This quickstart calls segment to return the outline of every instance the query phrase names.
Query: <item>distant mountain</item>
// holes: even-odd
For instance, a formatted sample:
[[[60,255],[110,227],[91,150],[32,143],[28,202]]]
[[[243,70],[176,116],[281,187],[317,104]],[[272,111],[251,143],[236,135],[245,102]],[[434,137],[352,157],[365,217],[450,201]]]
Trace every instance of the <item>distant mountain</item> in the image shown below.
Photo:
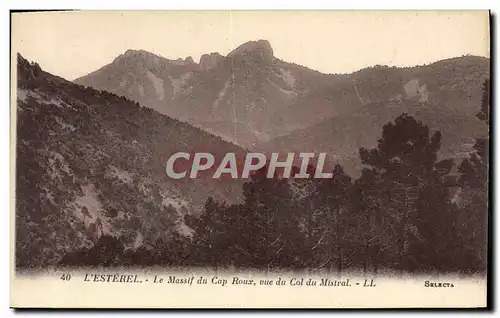
[[[137,101],[160,112],[190,123],[250,149],[278,151],[293,149],[301,151],[309,149],[319,151],[326,150],[350,161],[360,146],[372,146],[379,135],[382,125],[395,118],[403,112],[407,112],[421,119],[433,129],[443,130],[445,147],[452,153],[465,151],[470,145],[472,136],[485,135],[485,127],[474,117],[479,109],[481,95],[480,86],[485,77],[489,77],[489,59],[483,57],[467,56],[440,61],[426,66],[400,68],[381,66],[370,67],[350,74],[325,74],[275,58],[269,41],[260,40],[244,43],[226,56],[215,53],[203,55],[197,64],[191,58],[174,60],[169,60],[144,51],[129,51],[115,59],[112,63],[75,81],[79,84],[109,91]]]
[[[165,164],[170,155],[178,151],[192,153],[202,150],[213,153],[218,161],[228,152],[235,152],[239,158],[245,154],[243,149],[186,123],[168,117],[136,103],[108,92],[80,86],[45,72],[35,63],[30,63],[19,55],[17,69],[17,133],[16,156],[16,264],[21,267],[36,267],[56,264],[66,252],[93,245],[98,237],[104,234],[120,236],[128,247],[149,246],[159,239],[166,240],[174,234],[186,235],[190,232],[183,222],[184,215],[198,212],[209,195],[221,201],[239,202],[241,194],[241,180],[221,180],[208,178],[172,180],[165,174]]]

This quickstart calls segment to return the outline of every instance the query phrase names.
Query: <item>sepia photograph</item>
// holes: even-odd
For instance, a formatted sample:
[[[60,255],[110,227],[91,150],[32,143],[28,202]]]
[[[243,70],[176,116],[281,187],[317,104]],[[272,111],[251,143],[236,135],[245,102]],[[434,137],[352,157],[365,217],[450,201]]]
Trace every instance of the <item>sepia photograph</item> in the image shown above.
[[[490,13],[486,11],[44,11],[11,13],[11,182],[12,188],[11,221],[11,307],[204,308],[280,307],[293,308],[351,308],[486,307],[489,252],[490,102]],[[114,291],[124,297],[111,300]],[[253,300],[242,298],[245,291]],[[169,296],[161,297],[162,287]]]

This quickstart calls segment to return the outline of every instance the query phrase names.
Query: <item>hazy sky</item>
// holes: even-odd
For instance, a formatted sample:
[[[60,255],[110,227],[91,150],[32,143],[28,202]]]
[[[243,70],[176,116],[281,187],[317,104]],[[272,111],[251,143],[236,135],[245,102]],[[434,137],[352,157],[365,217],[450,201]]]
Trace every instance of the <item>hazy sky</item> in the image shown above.
[[[108,63],[128,49],[144,49],[170,59],[191,56],[198,63],[201,54],[215,52],[225,55],[240,44],[250,40],[265,39],[270,41],[276,57],[327,73],[348,73],[374,64],[404,66],[420,65],[446,58],[469,54],[489,57],[489,28],[488,13],[484,11],[404,12],[302,11],[197,11],[155,11],[88,11],[84,12],[64,12],[15,14],[12,19],[12,52],[20,52],[26,59],[36,61],[47,71],[71,80],[95,70]]]

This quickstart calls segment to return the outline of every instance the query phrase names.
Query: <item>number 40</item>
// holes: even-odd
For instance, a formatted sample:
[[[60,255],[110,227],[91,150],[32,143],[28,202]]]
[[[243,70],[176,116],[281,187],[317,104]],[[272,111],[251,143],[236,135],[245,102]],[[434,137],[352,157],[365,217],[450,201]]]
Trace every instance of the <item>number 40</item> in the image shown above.
[[[71,274],[63,274],[60,279],[65,281],[69,281],[71,278]]]

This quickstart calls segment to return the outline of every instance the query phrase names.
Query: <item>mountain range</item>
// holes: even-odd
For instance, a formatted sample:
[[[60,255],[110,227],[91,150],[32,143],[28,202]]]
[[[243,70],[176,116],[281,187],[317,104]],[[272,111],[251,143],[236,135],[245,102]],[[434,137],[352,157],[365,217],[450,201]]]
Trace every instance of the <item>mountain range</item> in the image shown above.
[[[168,178],[165,171],[165,163],[172,154],[180,151],[191,153],[204,149],[211,152],[219,162],[227,152],[234,152],[239,159],[244,157],[244,149],[186,123],[173,119],[125,98],[103,91],[83,87],[43,71],[37,63],[31,63],[19,55],[17,69],[16,216],[16,264],[20,267],[32,267],[55,264],[69,251],[92,246],[101,235],[122,236],[127,247],[149,246],[159,239],[166,240],[173,235],[190,233],[183,220],[185,215],[199,213],[209,195],[220,201],[239,202],[241,195],[242,180],[205,178],[173,180]]]

